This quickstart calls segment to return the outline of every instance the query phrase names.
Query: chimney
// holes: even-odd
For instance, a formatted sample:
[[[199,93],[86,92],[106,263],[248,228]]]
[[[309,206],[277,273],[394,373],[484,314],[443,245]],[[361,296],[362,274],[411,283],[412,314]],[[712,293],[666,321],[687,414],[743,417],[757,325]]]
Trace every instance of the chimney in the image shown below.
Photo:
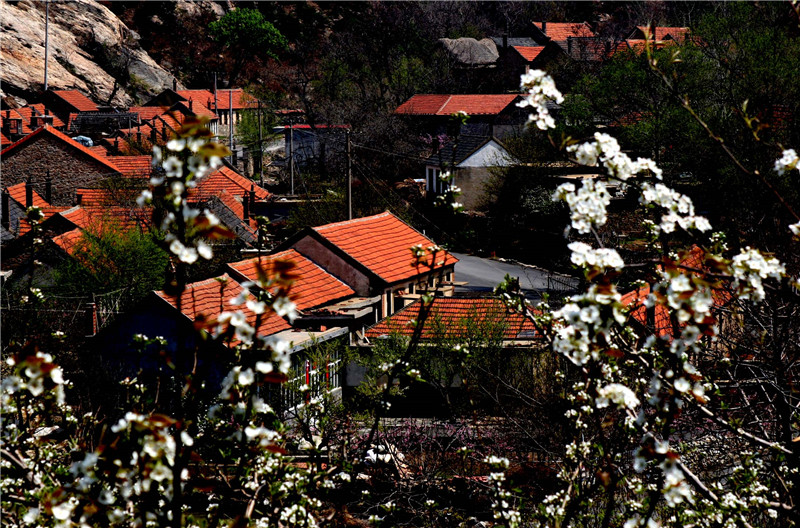
[[[53,116],[48,114],[39,117],[40,121],[41,120],[43,126],[47,127],[48,126],[52,126],[53,124]]]
[[[25,187],[25,205],[26,209],[33,206],[33,189],[30,176],[28,178]]]
[[[76,198],[75,202],[78,206],[82,205],[82,196],[76,189]]]
[[[192,113],[193,111],[193,99],[190,99],[189,102],[189,109]]]
[[[119,138],[118,135],[115,139],[114,146],[115,154],[118,155],[120,154],[119,142]]]
[[[568,55],[572,56],[572,37],[567,37],[567,49]]]
[[[9,229],[10,225],[10,197],[9,193],[7,189],[3,189],[2,194],[2,201],[1,205],[2,209],[2,219],[0,223],[4,229]]]
[[[177,93],[177,79],[175,78],[173,78],[173,91],[176,91]]]
[[[250,215],[249,206],[249,202],[247,193],[246,193],[242,195],[243,213],[244,220],[248,220]]]
[[[50,176],[50,170],[48,169],[47,171],[45,187],[45,201],[52,204],[52,180]]]
[[[157,140],[157,131],[155,127],[153,126],[150,131],[150,138],[151,144],[155,145]]]
[[[541,29],[543,34],[547,35],[546,22],[547,21],[543,21],[542,23],[542,27]]]
[[[254,188],[254,184],[251,184],[251,189],[249,192],[249,198],[251,207],[255,206],[256,197],[256,193]]]

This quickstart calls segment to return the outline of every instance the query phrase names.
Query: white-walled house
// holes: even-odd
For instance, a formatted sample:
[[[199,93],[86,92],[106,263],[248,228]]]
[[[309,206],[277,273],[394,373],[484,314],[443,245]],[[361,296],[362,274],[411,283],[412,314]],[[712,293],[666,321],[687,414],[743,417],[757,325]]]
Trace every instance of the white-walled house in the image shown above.
[[[447,191],[449,185],[454,185],[462,190],[459,199],[466,209],[473,209],[478,205],[483,194],[485,184],[489,179],[493,168],[510,166],[515,162],[504,146],[497,138],[466,135],[461,135],[455,140],[448,143],[426,160],[426,189],[428,193],[440,194]],[[442,180],[441,173],[450,171],[453,178],[449,183]]]

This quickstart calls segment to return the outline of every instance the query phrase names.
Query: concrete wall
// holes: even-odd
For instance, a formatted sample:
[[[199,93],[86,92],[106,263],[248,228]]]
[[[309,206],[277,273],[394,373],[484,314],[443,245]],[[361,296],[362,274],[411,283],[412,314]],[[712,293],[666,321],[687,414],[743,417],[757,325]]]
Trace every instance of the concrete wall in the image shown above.
[[[48,169],[52,180],[52,206],[73,206],[75,201],[75,189],[79,187],[93,187],[98,182],[113,175],[110,168],[94,160],[87,155],[64,143],[42,134],[1,159],[2,167],[3,186],[9,186],[24,182],[30,177],[35,191],[41,195],[45,196],[45,185]]]

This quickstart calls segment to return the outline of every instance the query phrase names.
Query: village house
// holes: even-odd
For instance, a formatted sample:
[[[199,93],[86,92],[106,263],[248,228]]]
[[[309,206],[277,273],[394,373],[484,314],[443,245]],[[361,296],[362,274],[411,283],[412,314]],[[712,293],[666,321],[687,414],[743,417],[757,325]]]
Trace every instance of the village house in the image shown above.
[[[493,137],[462,135],[455,140],[448,142],[436,153],[426,159],[425,178],[426,191],[431,194],[442,194],[455,185],[462,193],[456,198],[468,210],[474,210],[480,205],[484,192],[484,187],[491,177],[492,168],[507,167],[515,162],[499,140]],[[442,171],[450,173],[452,180],[447,182],[442,179]]]
[[[100,155],[50,126],[43,126],[34,131],[2,150],[0,156],[3,167],[3,185],[13,185],[30,181],[34,189],[40,194],[44,194],[50,176],[51,205],[64,206],[73,205],[75,200],[75,189],[82,187],[91,187],[99,182],[111,177],[120,176],[122,171],[107,158]]]
[[[151,378],[163,367],[163,358],[153,350],[142,350],[137,347],[135,335],[164,336],[169,344],[168,352],[174,359],[178,344],[182,342],[185,350],[189,350],[208,387],[218,387],[222,377],[228,370],[232,357],[225,349],[241,343],[236,336],[221,340],[209,339],[215,322],[224,311],[241,311],[258,336],[289,342],[294,370],[318,393],[326,392],[337,396],[341,390],[340,373],[343,361],[335,348],[323,364],[311,361],[302,353],[306,348],[337,338],[345,338],[349,332],[348,326],[304,325],[293,324],[292,320],[270,311],[262,315],[255,314],[247,305],[235,306],[230,302],[241,295],[247,283],[253,292],[259,287],[251,285],[251,279],[274,277],[278,269],[286,271],[288,262],[294,280],[290,295],[302,319],[305,314],[325,307],[353,295],[353,290],[293,249],[229,264],[228,272],[220,276],[188,284],[180,297],[164,291],[155,291],[136,308],[101,331],[93,339],[93,347],[102,354],[107,367],[117,379],[131,374]],[[197,328],[204,330],[204,338],[198,338]],[[178,368],[191,368],[188,364],[180,364]]]
[[[452,295],[456,258],[390,212],[385,212],[377,215],[335,223],[303,230],[283,244],[280,249],[293,248],[350,286],[359,297],[380,297],[380,317],[386,317],[416,299],[422,292],[435,291],[443,295]],[[412,252],[412,246],[420,249],[420,261],[416,260]]]
[[[509,135],[521,134],[527,123],[527,113],[516,105],[523,99],[522,94],[416,94],[393,111],[395,115],[406,118],[421,130],[433,135],[457,133],[502,138]],[[452,115],[464,111],[469,117],[467,123],[458,130],[453,131],[451,125]]]
[[[101,110],[95,102],[78,90],[47,90],[42,97],[42,101],[46,107],[50,109],[62,122],[69,123],[71,114],[79,114],[87,112],[100,112]]]

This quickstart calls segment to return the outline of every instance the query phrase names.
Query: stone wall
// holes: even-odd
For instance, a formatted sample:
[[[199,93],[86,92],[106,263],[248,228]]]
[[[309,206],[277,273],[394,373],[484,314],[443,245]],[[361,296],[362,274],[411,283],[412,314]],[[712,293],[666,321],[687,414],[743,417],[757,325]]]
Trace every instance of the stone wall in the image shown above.
[[[86,154],[62,142],[48,136],[39,136],[1,159],[3,186],[5,187],[25,182],[30,177],[34,190],[42,196],[45,196],[45,185],[48,169],[52,183],[52,206],[75,206],[75,190],[80,187],[96,187],[98,182],[114,175],[110,168],[95,160]]]

